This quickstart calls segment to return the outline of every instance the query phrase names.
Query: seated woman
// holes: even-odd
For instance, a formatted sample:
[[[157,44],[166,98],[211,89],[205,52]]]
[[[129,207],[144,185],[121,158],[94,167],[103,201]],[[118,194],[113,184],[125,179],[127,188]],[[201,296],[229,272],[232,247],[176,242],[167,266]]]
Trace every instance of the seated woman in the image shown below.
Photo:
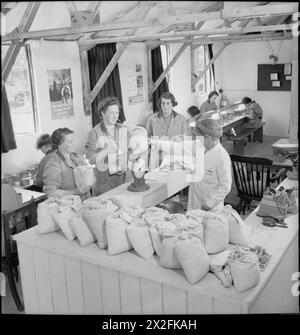
[[[261,124],[263,115],[263,111],[260,105],[250,98],[248,97],[244,97],[242,100],[242,104],[244,104],[246,109],[245,113],[246,115],[249,119],[246,125],[247,128],[255,128],[259,126]]]
[[[122,151],[127,150],[127,141],[120,138],[127,136],[127,128],[118,123],[120,106],[119,100],[115,97],[107,97],[99,102],[98,108],[100,116],[100,122],[91,131],[88,136],[88,140],[86,146],[86,157],[92,165],[96,163],[96,178],[97,180],[92,192],[93,196],[97,196],[106,192],[124,183],[125,182],[127,166],[127,160],[121,167],[121,164],[111,162],[111,158],[116,157],[116,153],[120,152],[120,145],[124,146]]]
[[[161,96],[158,103],[159,108],[158,112],[153,114],[147,118],[146,125],[147,132],[149,137],[153,136],[157,136],[161,138],[168,138],[170,139],[178,135],[191,135],[191,130],[186,118],[182,115],[174,111],[173,107],[177,105],[177,102],[173,94],[169,92],[164,92]]]
[[[74,132],[67,128],[58,128],[53,133],[51,137],[52,141],[52,146],[55,151],[53,153],[51,157],[45,166],[44,170],[43,179],[44,185],[43,190],[48,196],[59,197],[66,195],[80,195],[81,199],[84,200],[90,197],[90,191],[85,193],[81,193],[76,186],[73,169],[77,166],[82,165],[86,165],[86,163],[82,157],[74,152]]]
[[[216,110],[217,110],[216,100],[219,95],[216,91],[212,91],[208,96],[208,100],[204,101],[200,107],[200,110],[203,115],[209,111]]]
[[[52,144],[51,137],[49,134],[44,134],[39,137],[37,141],[36,148],[37,150],[41,150],[44,154],[45,155],[40,162],[37,168],[37,171],[35,176],[34,185],[30,187],[30,189],[35,191],[39,191],[41,192],[43,188],[43,175],[45,166],[50,159],[54,151],[52,148]]]

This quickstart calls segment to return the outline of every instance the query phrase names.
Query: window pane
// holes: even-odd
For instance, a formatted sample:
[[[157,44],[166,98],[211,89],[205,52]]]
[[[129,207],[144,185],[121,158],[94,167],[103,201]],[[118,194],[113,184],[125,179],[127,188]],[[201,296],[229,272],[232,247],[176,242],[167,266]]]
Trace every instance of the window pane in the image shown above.
[[[27,58],[26,51],[22,46],[5,84],[5,86],[9,103],[13,126],[15,135],[26,134],[31,134],[36,131],[32,98],[30,75]],[[8,49],[8,47],[1,47],[2,59],[3,61],[4,56]]]

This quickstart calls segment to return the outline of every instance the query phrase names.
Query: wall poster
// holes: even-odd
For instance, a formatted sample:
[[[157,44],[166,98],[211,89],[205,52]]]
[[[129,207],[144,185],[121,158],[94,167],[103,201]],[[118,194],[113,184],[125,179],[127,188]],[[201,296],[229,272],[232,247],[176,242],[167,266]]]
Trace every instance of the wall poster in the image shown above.
[[[143,81],[142,68],[141,64],[130,64],[132,65],[128,65],[127,72],[128,90],[127,88],[128,96],[128,105],[132,105],[140,103],[144,101],[143,86]]]
[[[48,76],[48,82],[50,98],[51,110],[51,116],[52,120],[56,119],[60,119],[67,118],[74,116],[73,99],[73,95],[71,75],[71,69],[58,69],[54,70],[47,70]]]

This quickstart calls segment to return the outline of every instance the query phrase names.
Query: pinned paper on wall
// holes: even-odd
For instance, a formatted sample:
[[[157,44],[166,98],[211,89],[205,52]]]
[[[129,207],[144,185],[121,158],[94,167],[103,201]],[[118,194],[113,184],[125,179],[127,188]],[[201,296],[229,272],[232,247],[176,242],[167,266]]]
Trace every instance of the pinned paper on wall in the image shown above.
[[[272,81],[272,86],[275,87],[280,87],[280,81]]]
[[[292,76],[286,76],[286,80],[292,80]]]
[[[273,80],[277,81],[278,79],[278,74],[276,73],[272,73],[270,74],[270,78],[273,82]]]
[[[291,64],[285,64],[284,67],[284,75],[291,75]]]

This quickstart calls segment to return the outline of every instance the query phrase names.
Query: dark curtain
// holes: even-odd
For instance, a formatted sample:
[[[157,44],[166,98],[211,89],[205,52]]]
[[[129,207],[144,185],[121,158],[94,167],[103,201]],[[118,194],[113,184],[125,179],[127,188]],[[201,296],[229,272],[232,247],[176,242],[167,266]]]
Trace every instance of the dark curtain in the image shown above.
[[[5,87],[6,86],[2,85],[2,89],[1,116],[1,153],[6,153],[10,150],[15,149],[17,148],[13,129],[9,105],[6,92]]]
[[[89,68],[90,84],[91,92],[94,87],[109,63],[116,51],[116,43],[109,43],[105,44],[101,44],[97,45],[88,51],[88,60]],[[97,125],[100,120],[100,115],[97,107],[99,102],[104,98],[109,96],[116,97],[119,99],[121,106],[123,106],[122,101],[121,87],[120,80],[118,63],[114,68],[104,85],[94,100],[92,104],[92,122],[93,126]],[[121,107],[119,119],[121,123],[125,121],[125,117],[123,109]]]
[[[213,63],[209,70],[211,75],[210,74],[211,82],[211,83],[213,90],[216,90],[215,79],[215,68]],[[212,44],[208,44],[208,50],[209,62],[213,57],[213,53]]]
[[[158,47],[152,50],[151,49],[152,70],[152,79],[154,83],[159,77],[164,70],[162,61],[161,50],[159,46]],[[166,80],[166,78],[165,77],[159,86],[153,94],[153,110],[155,113],[158,109],[158,101],[160,97],[163,92],[167,92],[169,91],[168,84]]]

